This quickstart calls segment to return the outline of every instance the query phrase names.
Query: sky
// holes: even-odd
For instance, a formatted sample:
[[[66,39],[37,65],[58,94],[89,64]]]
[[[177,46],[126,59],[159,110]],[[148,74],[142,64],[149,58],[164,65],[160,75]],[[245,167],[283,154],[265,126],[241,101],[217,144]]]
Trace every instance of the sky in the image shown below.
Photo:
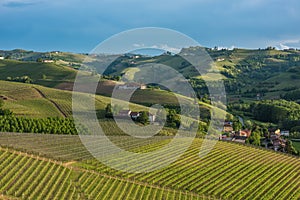
[[[279,49],[290,48],[300,48],[300,0],[184,0],[68,0],[0,0],[0,49],[22,49],[38,51],[63,51],[83,53],[88,53],[100,43],[110,37],[121,32],[136,28],[149,27],[157,27],[166,28],[181,32],[192,38],[205,47],[212,47],[216,46],[227,48],[264,48],[268,46],[274,46]]]

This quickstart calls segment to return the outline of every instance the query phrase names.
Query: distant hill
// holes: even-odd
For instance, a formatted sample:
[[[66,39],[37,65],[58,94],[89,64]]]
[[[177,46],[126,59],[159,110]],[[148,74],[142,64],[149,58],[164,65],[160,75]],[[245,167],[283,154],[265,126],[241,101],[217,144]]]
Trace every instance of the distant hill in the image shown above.
[[[284,99],[300,102],[300,94],[299,90],[300,86],[300,51],[292,49],[286,50],[278,50],[270,47],[265,49],[240,49],[236,48],[232,50],[224,49],[219,50],[217,49],[204,48],[211,57],[214,62],[215,69],[218,69],[220,73],[211,75],[212,77],[217,76],[224,80],[227,95],[229,102],[239,100],[256,100],[258,95],[260,99],[273,99],[286,98]],[[42,53],[20,50],[14,50],[12,51],[0,51],[0,56],[9,56],[10,60],[0,60],[0,79],[5,80],[10,76],[20,76],[27,75],[34,80],[34,83],[50,87],[56,87],[62,89],[70,89],[74,79],[76,71],[72,70],[78,68],[84,59],[89,59],[93,64],[93,58],[103,60],[95,55],[88,57],[83,54],[76,54],[60,52],[52,52]],[[203,78],[188,61],[184,60],[180,55],[188,54],[192,55],[196,51],[198,47],[184,48],[178,55],[172,55],[167,53],[153,57],[140,55],[130,54],[119,55],[104,72],[105,75],[114,77],[121,76],[125,74],[134,77],[137,72],[137,66],[153,63],[163,64],[172,67],[188,79],[196,79],[194,88],[199,97],[208,92]],[[102,94],[107,95],[114,84],[108,83],[104,83],[103,92]],[[47,59],[51,59],[55,61],[54,63],[36,63],[37,58]],[[100,65],[97,61],[93,65]],[[24,60],[22,61],[13,61],[15,60]],[[105,60],[109,59],[104,56]]]
[[[86,56],[85,54],[80,54],[64,52],[57,51],[45,52],[39,52],[29,51],[20,49],[17,49],[13,50],[0,50],[0,56],[15,60],[24,61],[37,61],[37,59],[52,60],[57,61],[62,60],[67,62],[80,63],[83,61]]]
[[[0,79],[3,80],[13,79],[17,77],[28,76],[32,79],[33,83],[34,83],[50,87],[53,87],[63,82],[73,81],[77,72],[74,69],[53,63],[30,62],[26,61],[6,60],[0,60]]]

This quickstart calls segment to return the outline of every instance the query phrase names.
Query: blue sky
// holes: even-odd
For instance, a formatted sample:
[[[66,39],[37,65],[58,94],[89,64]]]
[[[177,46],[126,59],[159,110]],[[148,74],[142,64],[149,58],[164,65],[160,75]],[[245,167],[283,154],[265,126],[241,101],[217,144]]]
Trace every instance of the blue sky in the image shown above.
[[[57,50],[75,52],[88,52],[101,42],[114,34],[134,28],[147,27],[159,27],[173,29],[191,37],[204,46],[211,47],[217,46],[230,48],[234,47],[255,48],[263,48],[267,46],[275,46],[279,48],[300,47],[300,0],[294,0],[193,0],[150,0],[50,0],[0,0],[0,49],[12,49],[19,48],[38,51],[48,51]]]

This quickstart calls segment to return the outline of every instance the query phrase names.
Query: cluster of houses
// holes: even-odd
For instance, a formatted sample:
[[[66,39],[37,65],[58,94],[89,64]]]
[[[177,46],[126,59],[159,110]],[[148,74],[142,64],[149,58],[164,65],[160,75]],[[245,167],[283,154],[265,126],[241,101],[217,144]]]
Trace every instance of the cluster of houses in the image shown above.
[[[268,129],[269,135],[265,137],[265,138],[261,140],[261,144],[267,148],[273,149],[276,151],[283,151],[284,153],[287,144],[287,140],[284,138],[289,136],[289,131],[283,130],[285,131],[280,131],[280,129]],[[233,122],[224,122],[223,130],[223,134],[222,135],[221,134],[219,139],[221,140],[228,141],[232,141],[241,143],[245,143],[246,139],[250,137],[251,135],[251,130],[246,129],[237,131],[234,131],[233,126]]]
[[[227,121],[225,121],[224,124],[222,132],[225,134],[220,135],[220,140],[231,141],[239,142],[244,143],[245,143],[246,139],[251,136],[251,130],[246,129],[237,131],[234,131],[233,126],[233,122]]]
[[[276,151],[283,151],[284,153],[287,144],[287,140],[284,137],[284,136],[287,137],[289,136],[289,131],[280,131],[280,129],[269,129],[269,131],[270,135],[268,139],[265,139],[265,141],[263,141],[263,143],[267,149],[270,142],[272,144],[272,148]]]
[[[116,117],[122,118],[125,119],[131,119],[135,121],[137,120],[137,119],[141,114],[141,112],[134,112],[130,110],[121,110]],[[156,115],[150,114],[152,113],[147,112],[149,122],[152,123],[154,123],[156,118]]]

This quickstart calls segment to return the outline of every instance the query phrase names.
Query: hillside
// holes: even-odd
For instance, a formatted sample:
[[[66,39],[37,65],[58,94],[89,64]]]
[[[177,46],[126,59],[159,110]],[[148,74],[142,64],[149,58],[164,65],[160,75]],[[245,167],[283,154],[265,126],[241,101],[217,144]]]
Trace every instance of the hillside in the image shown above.
[[[5,98],[4,103],[4,108],[9,109],[17,116],[22,116],[35,118],[58,117],[67,117],[71,116],[72,112],[72,92],[40,86],[40,85],[20,83],[7,81],[0,81],[0,95],[2,99]],[[97,95],[95,105],[96,103],[96,109],[103,112],[106,106],[106,105],[110,103],[110,98],[108,97]],[[146,107],[134,104],[130,104],[131,108],[134,110],[144,110]]]
[[[262,99],[274,99],[283,98],[290,99],[292,94],[292,100],[297,101],[300,99],[299,91],[297,90],[300,86],[298,80],[300,76],[300,51],[296,50],[276,50],[272,48],[251,50],[245,49],[237,49],[229,50],[225,49],[219,50],[206,48],[207,52],[215,62],[215,67],[219,70],[221,74],[220,78],[224,79],[227,94],[229,101],[234,101],[238,99],[247,100],[255,100],[258,93]],[[96,60],[110,59],[105,57],[89,57],[79,54],[70,54],[61,52],[49,54],[56,57],[56,63],[36,63],[34,59],[22,59],[33,54],[40,54],[36,52],[30,52],[22,50],[15,50],[13,51],[3,51],[6,55],[11,54],[13,60],[0,60],[0,68],[1,72],[0,79],[4,80],[8,77],[22,76],[26,75],[35,81],[36,84],[64,89],[73,89],[68,85],[73,83],[75,73],[71,67],[67,67],[62,63],[67,62],[82,63],[85,57],[87,63],[92,63],[95,61],[95,65],[99,64]],[[171,55],[165,54],[158,56],[151,57],[145,56],[120,55],[107,69],[103,74],[114,77],[123,75],[135,77],[137,66],[146,65],[150,63],[154,63],[166,65],[175,69],[189,79],[202,79],[192,66],[179,55],[192,55],[198,48],[185,48],[177,55]],[[196,93],[200,96],[208,92],[204,82],[198,81],[194,88]],[[109,96],[112,85],[103,83],[102,94]],[[32,61],[30,62],[12,61],[14,60]]]
[[[212,151],[204,158],[199,158],[198,153],[202,143],[202,139],[195,139],[189,150],[176,161],[169,166],[152,172],[135,174],[122,172],[111,169],[92,158],[82,145],[79,138],[75,136],[16,134],[1,134],[0,139],[0,159],[4,161],[0,168],[0,193],[10,197],[44,199],[63,198],[63,196],[76,199],[102,199],[108,197],[122,197],[122,199],[152,199],[156,197],[160,199],[208,199],[216,198],[223,199],[300,199],[300,181],[298,174],[300,164],[297,158],[274,152],[237,144],[224,142],[218,142]],[[115,137],[113,140],[115,144],[135,152],[149,152],[168,143],[171,139],[158,137],[146,140],[134,141],[127,137]],[[157,158],[148,158],[149,163],[154,162],[161,162]],[[176,151],[177,147],[173,147],[167,151]],[[11,149],[16,148],[23,152]],[[30,180],[36,176],[35,181]],[[156,155],[159,157],[164,155]]]
[[[34,83],[49,87],[53,87],[61,83],[65,82],[69,82],[74,80],[76,73],[76,71],[72,68],[59,65],[52,63],[29,62],[10,60],[0,60],[0,80],[10,80],[18,77],[27,76],[31,78]]]
[[[138,163],[130,157],[123,156],[116,161],[117,165],[133,170],[147,164],[160,167],[169,159],[167,155],[178,152],[184,145],[187,139],[185,137],[174,139],[173,136],[176,132],[177,125],[165,127],[158,136],[147,138],[128,137],[113,120],[106,117],[106,107],[111,101],[111,92],[116,85],[123,83],[113,79],[120,75],[135,76],[138,72],[135,67],[128,64],[138,65],[153,62],[170,65],[179,71],[189,79],[199,98],[198,105],[192,97],[177,95],[185,102],[191,102],[200,107],[200,117],[202,121],[198,130],[201,134],[195,139],[189,149],[177,160],[166,167],[148,173],[133,173],[118,171],[105,165],[94,158],[82,143],[78,135],[62,135],[57,125],[55,132],[39,132],[39,126],[46,126],[38,122],[31,133],[0,133],[0,199],[150,199],[300,199],[300,181],[298,177],[300,169],[300,158],[250,145],[219,141],[206,157],[198,157],[203,141],[203,133],[206,133],[211,114],[209,109],[211,108],[209,96],[204,96],[207,89],[200,75],[193,71],[191,66],[176,55],[167,55],[133,58],[124,55],[111,65],[99,84],[95,98],[95,107],[102,129],[112,142],[122,149],[143,155],[144,163]],[[299,52],[294,50],[278,51],[273,49],[259,50],[221,50],[207,49],[224,79],[229,101],[229,111],[233,114],[255,123],[253,127],[261,126],[264,131],[272,125],[276,127],[287,119],[297,127],[299,114],[299,104],[297,104],[298,78],[300,64],[297,58]],[[35,119],[62,120],[72,118],[72,86],[77,70],[58,61],[52,63],[29,61],[37,55],[26,52],[28,61],[13,60],[18,59],[17,54],[11,59],[0,60],[0,96],[4,103],[4,108],[12,111],[15,116]],[[134,111],[148,111],[148,106],[155,104],[162,104],[170,109],[169,116],[175,122],[180,116],[175,94],[151,84],[147,89],[137,90],[131,98],[130,109]],[[89,91],[92,81],[100,77],[89,72],[83,72],[87,75],[81,91]],[[96,143],[97,139],[93,138],[87,142],[92,148],[102,152],[107,150],[102,146]],[[173,139],[177,143],[160,153],[146,154],[169,144]],[[7,125],[9,132],[16,132],[12,127],[19,123],[14,117]],[[28,82],[14,78],[28,76],[32,81]],[[195,48],[183,49],[181,53],[192,53]],[[264,101],[263,99],[281,98],[294,101],[272,100]],[[80,95],[91,96],[87,93],[76,93]],[[236,116],[233,123],[240,123]],[[2,122],[8,119],[0,115]],[[216,109],[215,111],[224,113],[224,110]],[[260,99],[257,98],[257,92],[261,94]],[[25,121],[26,126],[33,121]],[[192,127],[185,126],[187,132]],[[112,160],[115,155],[110,155]]]
[[[63,61],[67,64],[71,63],[76,64],[82,63],[82,62],[85,58],[86,55],[82,54],[78,54],[65,52],[56,51],[46,52],[39,52],[29,51],[21,49],[16,49],[14,50],[0,50],[0,56],[10,59],[22,61],[30,61],[35,62],[39,59],[59,61]]]

